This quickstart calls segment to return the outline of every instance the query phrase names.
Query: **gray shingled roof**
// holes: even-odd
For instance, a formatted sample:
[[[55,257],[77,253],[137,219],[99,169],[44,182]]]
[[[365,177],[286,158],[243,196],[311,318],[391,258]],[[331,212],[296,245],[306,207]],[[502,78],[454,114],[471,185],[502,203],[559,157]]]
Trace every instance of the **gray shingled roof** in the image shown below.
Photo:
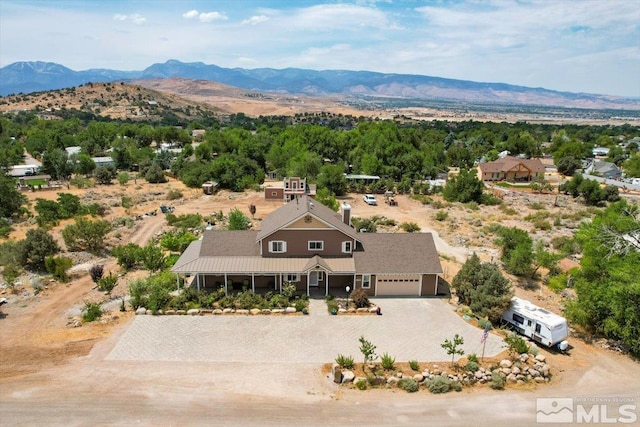
[[[357,272],[367,274],[434,274],[443,272],[433,238],[431,233],[360,233],[360,239],[363,250],[353,252]]]
[[[293,222],[304,215],[309,214],[341,231],[350,237],[357,239],[358,235],[353,228],[344,223],[338,213],[307,196],[303,196],[294,200],[279,208],[266,217],[261,223],[261,230],[258,232],[257,239],[261,240],[285,226]]]
[[[540,160],[541,159],[522,159],[514,157],[507,157],[490,162],[482,163],[478,164],[478,166],[483,173],[506,172],[512,169],[521,163],[522,164],[533,173],[541,173],[545,171],[544,166]]]
[[[256,256],[260,255],[260,250],[256,240],[257,231],[253,230],[236,230],[226,231],[210,230],[203,233],[202,245],[199,255],[204,257],[209,256]]]

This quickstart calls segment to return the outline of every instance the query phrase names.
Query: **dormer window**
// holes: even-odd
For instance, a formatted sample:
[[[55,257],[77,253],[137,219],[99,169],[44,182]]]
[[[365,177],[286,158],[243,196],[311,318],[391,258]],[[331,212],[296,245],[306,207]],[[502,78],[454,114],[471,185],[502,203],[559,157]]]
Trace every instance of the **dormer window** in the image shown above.
[[[346,241],[342,242],[342,252],[345,253],[352,253],[352,241]]]

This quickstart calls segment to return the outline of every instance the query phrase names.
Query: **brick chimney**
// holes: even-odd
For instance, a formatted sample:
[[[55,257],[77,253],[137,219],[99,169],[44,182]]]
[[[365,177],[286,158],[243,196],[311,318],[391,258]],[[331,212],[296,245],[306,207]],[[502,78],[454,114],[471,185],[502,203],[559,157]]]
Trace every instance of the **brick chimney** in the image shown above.
[[[342,205],[342,220],[346,225],[351,226],[351,206],[345,202],[343,202]]]

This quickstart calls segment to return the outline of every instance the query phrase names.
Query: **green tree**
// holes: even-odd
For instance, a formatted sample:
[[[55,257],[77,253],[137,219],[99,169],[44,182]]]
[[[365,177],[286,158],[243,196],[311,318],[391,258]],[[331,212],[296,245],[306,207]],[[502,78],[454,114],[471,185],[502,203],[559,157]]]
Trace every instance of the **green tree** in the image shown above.
[[[14,181],[4,173],[0,173],[0,218],[9,218],[21,212],[22,205],[26,203],[27,201],[26,197],[17,190]]]
[[[376,360],[378,356],[376,354],[376,346],[369,341],[364,338],[364,336],[359,337],[360,346],[360,350],[363,355],[364,359],[363,367],[363,371],[368,363]]]
[[[558,172],[566,176],[572,176],[577,169],[581,167],[581,161],[572,156],[567,156],[559,159],[556,165]]]
[[[228,230],[248,230],[251,224],[250,219],[246,216],[237,208],[233,208],[230,212],[228,216]]]
[[[531,267],[533,259],[533,242],[527,232],[516,227],[507,228],[502,226],[498,233],[498,238],[495,242],[502,247],[502,254],[501,258],[504,263],[507,270],[513,274],[518,275],[526,275],[531,273]]]
[[[168,182],[161,167],[155,162],[147,171],[144,176],[146,180],[150,183],[161,183]]]
[[[143,247],[140,253],[140,259],[144,268],[148,270],[152,273],[164,268],[165,262],[165,257],[162,249],[150,243],[147,246]]]
[[[464,343],[464,339],[457,334],[455,334],[452,340],[446,339],[441,345],[442,348],[445,349],[448,355],[451,355],[452,359],[451,363],[451,367],[454,367],[454,359],[456,355],[460,355],[460,356],[464,355],[464,350],[461,348]]]
[[[47,271],[51,274],[57,279],[63,282],[67,282],[69,278],[66,272],[72,267],[73,263],[70,258],[62,257],[57,257],[49,256],[45,258],[45,266]]]
[[[101,291],[106,292],[110,296],[113,289],[116,287],[118,279],[117,276],[115,276],[110,272],[108,276],[100,278],[97,283],[98,287]]]
[[[572,277],[578,299],[567,303],[566,314],[573,321],[593,333],[621,341],[636,357],[640,356],[640,283],[638,279],[638,265],[640,265],[640,210],[637,205],[622,200],[611,205],[596,215],[591,222],[583,222],[575,236],[583,249],[580,268]]]
[[[116,257],[118,265],[122,267],[126,270],[130,270],[134,268],[141,260],[142,256],[142,249],[139,245],[132,243],[128,243],[128,244],[120,246],[115,247],[112,252],[112,255]]]
[[[74,224],[67,225],[62,231],[62,235],[65,243],[69,251],[85,251],[96,252],[103,248],[104,244],[104,238],[111,229],[111,225],[108,221],[102,220],[93,221],[83,218],[77,218]]]
[[[340,206],[335,196],[331,194],[327,188],[319,188],[316,193],[316,200],[321,204],[328,207],[334,211],[338,211]]]
[[[129,181],[130,180],[130,176],[128,172],[119,172],[117,176],[118,183],[122,186],[126,185]]]
[[[25,238],[22,242],[19,249],[21,264],[34,269],[43,270],[45,269],[45,261],[46,257],[58,253],[60,249],[54,238],[45,230],[41,228],[37,228],[28,230]]]
[[[442,192],[444,198],[448,201],[453,202],[457,201],[463,203],[474,201],[478,203],[482,203],[482,200],[484,184],[479,180],[474,172],[466,169],[461,169],[459,175],[454,175],[447,179],[446,184]]]
[[[627,176],[632,177],[640,177],[640,153],[635,153],[637,154],[632,155],[624,162],[622,166],[624,171]]]
[[[543,174],[536,176],[536,177],[530,184],[530,188],[534,191],[540,193],[553,191],[553,186],[545,178]]]
[[[84,213],[85,210],[82,205],[79,197],[75,195],[67,193],[60,193],[57,199],[59,216],[64,219],[69,218]]]
[[[82,174],[88,177],[93,173],[96,168],[95,162],[89,155],[81,152],[78,156],[78,160],[76,166],[76,173]]]
[[[94,175],[98,183],[104,185],[111,185],[112,181],[116,176],[117,172],[115,167],[110,165],[99,167],[99,168],[95,169]]]
[[[337,196],[342,196],[346,193],[347,185],[343,167],[339,165],[325,164],[320,169],[318,176],[318,188],[325,188],[329,190],[329,192]]]

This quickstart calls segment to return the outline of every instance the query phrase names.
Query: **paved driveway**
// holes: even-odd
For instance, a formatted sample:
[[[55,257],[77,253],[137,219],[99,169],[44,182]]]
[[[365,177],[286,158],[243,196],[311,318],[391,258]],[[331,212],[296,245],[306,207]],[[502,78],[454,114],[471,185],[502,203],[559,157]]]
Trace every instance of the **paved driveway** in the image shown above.
[[[456,332],[465,339],[464,352],[482,354],[481,330],[469,325],[456,314],[450,305],[438,299],[377,299],[372,302],[381,306],[383,315],[325,316],[326,306],[323,301],[312,301],[312,316],[237,316],[233,315],[181,316],[137,316],[107,357],[107,360],[161,361],[246,362],[297,363],[331,363],[339,353],[352,356],[358,361],[361,357],[358,338],[363,336],[377,346],[377,354],[387,352],[399,361],[417,360],[445,361],[450,359],[440,345],[447,338],[451,339]],[[502,351],[502,339],[490,333],[484,355],[491,356]]]

